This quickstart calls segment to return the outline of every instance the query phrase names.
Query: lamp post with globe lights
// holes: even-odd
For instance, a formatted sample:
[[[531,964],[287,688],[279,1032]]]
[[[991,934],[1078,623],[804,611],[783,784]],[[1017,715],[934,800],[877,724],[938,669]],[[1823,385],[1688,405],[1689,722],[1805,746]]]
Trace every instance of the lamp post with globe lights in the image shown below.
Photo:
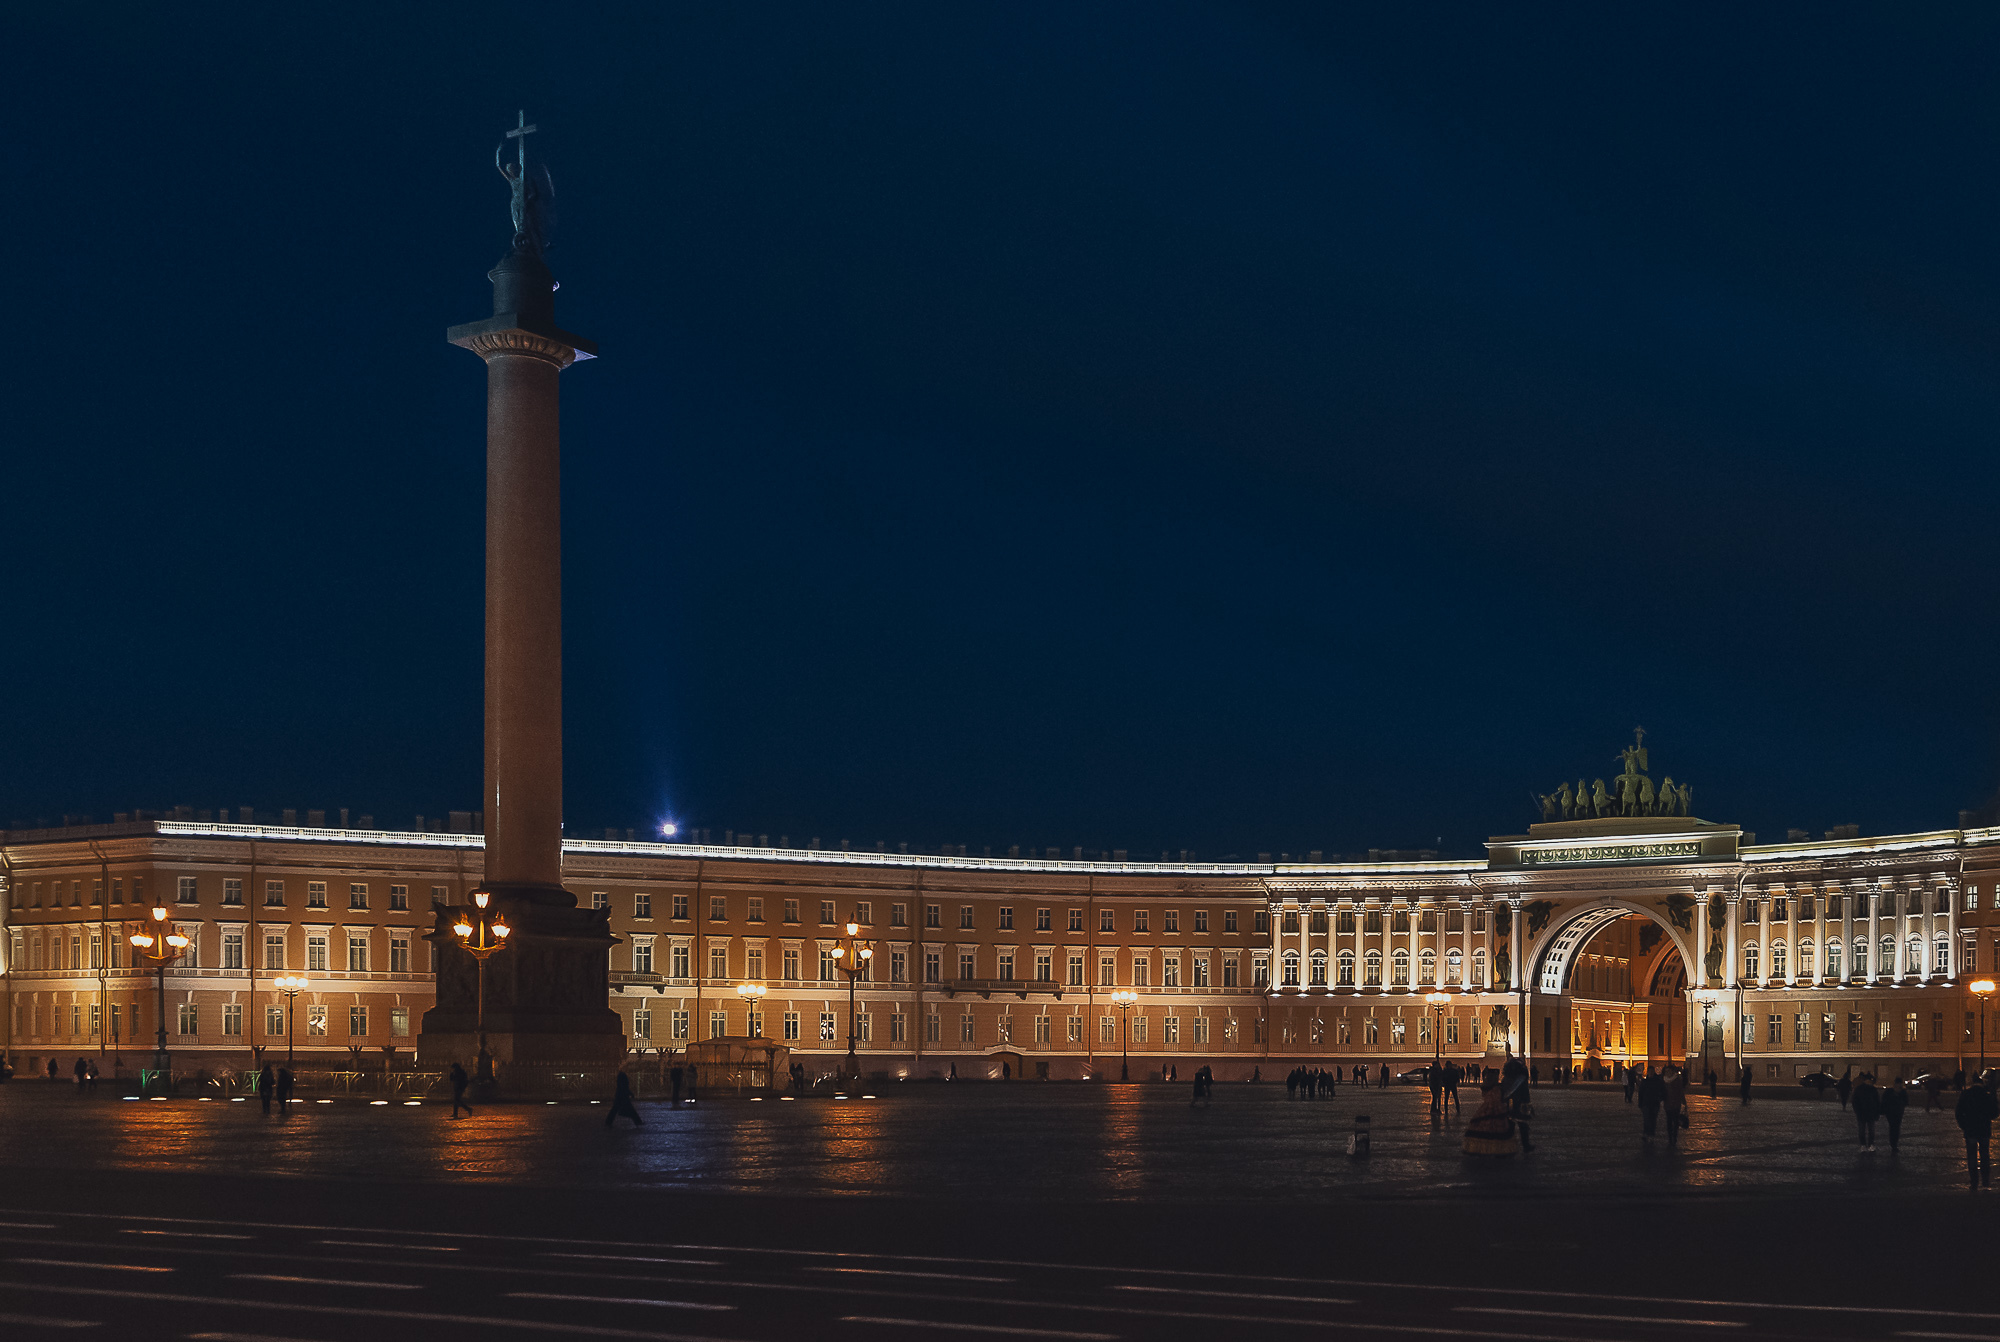
[[[1433,1032],[1434,1046],[1434,1066],[1441,1066],[1441,1055],[1443,1032],[1443,1018],[1445,1010],[1452,999],[1451,994],[1441,991],[1434,991],[1426,995],[1425,999],[1434,1018]]]
[[[504,948],[512,929],[501,914],[489,909],[491,897],[489,892],[481,890],[474,893],[474,909],[462,912],[452,928],[462,948],[474,957],[477,964],[477,1029],[480,1041],[475,1081],[489,1085],[493,1078],[484,1010],[485,961]]]
[[[849,981],[850,999],[847,1065],[848,1074],[858,1082],[860,1075],[857,1046],[858,1038],[858,1022],[856,1003],[857,980],[868,973],[873,954],[872,945],[859,938],[860,924],[850,921],[845,927],[846,939],[834,947],[831,952],[836,968],[846,975]]]
[[[1709,1040],[1709,1024],[1711,1012],[1720,1000],[1721,995],[1718,990],[1705,988],[1697,991],[1695,996],[1701,1007],[1702,1013],[1701,1023],[1703,1042],[1701,1053],[1701,1060],[1704,1076],[1707,1074],[1708,1068],[1706,1057]]]
[[[296,997],[308,987],[308,980],[302,975],[287,975],[280,976],[273,981],[273,987],[286,998],[287,1052],[286,1066],[288,1070],[293,1066],[295,1010]]]
[[[189,938],[175,930],[167,923],[168,911],[164,906],[156,906],[150,911],[154,931],[143,930],[130,936],[129,940],[138,953],[155,964],[158,991],[157,1000],[158,1015],[154,1072],[164,1086],[170,1063],[166,1040],[165,1019],[164,971],[168,962],[177,958],[190,944]]]
[[[764,984],[752,982],[744,982],[737,985],[736,992],[746,1005],[746,1035],[753,1038],[761,1038],[761,1015],[759,1008],[767,989]]]
[[[1110,996],[1111,1003],[1121,1012],[1121,1081],[1129,1081],[1129,1013],[1139,999],[1137,993],[1128,989],[1121,989],[1113,992]]]
[[[1987,1005],[1997,986],[1994,979],[1980,979],[1969,984],[1969,989],[1978,1004],[1979,1024],[1979,1050],[1978,1075],[1983,1076],[1985,1069],[1985,1040]]]

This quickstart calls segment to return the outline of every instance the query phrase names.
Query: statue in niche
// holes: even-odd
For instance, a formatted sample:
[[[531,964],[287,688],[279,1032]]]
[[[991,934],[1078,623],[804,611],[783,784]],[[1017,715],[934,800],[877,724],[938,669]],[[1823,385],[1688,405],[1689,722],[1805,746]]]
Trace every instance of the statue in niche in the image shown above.
[[[1511,961],[1507,942],[1503,941],[1496,948],[1494,964],[1495,968],[1494,987],[1505,988],[1511,984]]]
[[[1511,1053],[1511,1021],[1505,1005],[1496,1004],[1488,1022],[1489,1042],[1504,1042]]]

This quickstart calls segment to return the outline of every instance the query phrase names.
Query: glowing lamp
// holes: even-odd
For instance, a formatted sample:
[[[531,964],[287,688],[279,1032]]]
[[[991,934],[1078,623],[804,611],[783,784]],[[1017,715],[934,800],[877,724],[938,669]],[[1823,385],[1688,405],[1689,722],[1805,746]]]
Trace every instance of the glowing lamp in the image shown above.
[[[862,948],[859,952],[860,957],[865,960],[871,959],[873,953],[872,948]]]
[[[660,827],[661,834],[666,837],[674,837],[678,832],[678,826],[672,822],[665,822]]]
[[[154,941],[153,937],[145,933],[135,933],[130,938],[131,944],[141,948],[150,948]]]
[[[151,911],[151,916],[154,921],[159,922],[164,922],[168,916],[165,907],[161,906],[156,906]]]
[[[1970,991],[1984,998],[1994,993],[1999,986],[1993,979],[1982,979],[1972,982],[1969,986]]]
[[[845,952],[845,948],[837,946],[831,950],[831,954],[834,959],[838,960],[842,958]]]
[[[183,949],[189,945],[189,938],[180,934],[175,934],[167,937],[166,942],[169,946],[179,949]]]
[[[470,936],[473,930],[469,923],[461,921],[454,925],[453,931],[462,938]]]
[[[479,891],[474,894],[475,905],[479,908],[483,909],[487,907],[490,899],[490,893],[485,891]]]
[[[509,936],[511,932],[511,928],[503,922],[496,922],[492,929],[495,936],[504,939]]]
[[[857,936],[860,929],[858,923],[851,922],[846,925],[846,932],[849,937]]]

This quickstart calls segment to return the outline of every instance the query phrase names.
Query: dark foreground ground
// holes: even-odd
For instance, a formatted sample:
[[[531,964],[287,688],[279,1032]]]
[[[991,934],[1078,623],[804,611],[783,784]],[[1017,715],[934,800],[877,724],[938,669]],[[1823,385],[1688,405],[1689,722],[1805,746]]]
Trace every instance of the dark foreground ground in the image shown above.
[[[1958,1134],[1948,1114],[1911,1112],[1901,1154],[1857,1155],[1851,1124],[1832,1101],[1700,1102],[1680,1150],[1641,1147],[1637,1113],[1615,1092],[1541,1089],[1534,1155],[1481,1164],[1457,1154],[1457,1121],[1433,1128],[1420,1093],[1345,1091],[1333,1102],[1287,1102],[1280,1087],[1227,1087],[1205,1111],[1163,1086],[929,1086],[840,1101],[718,1101],[678,1112],[644,1104],[645,1129],[605,1131],[600,1107],[499,1106],[454,1122],[444,1108],[315,1103],[267,1120],[253,1103],[84,1099],[63,1087],[0,1087],[0,1338],[84,1335],[233,1341],[557,1336],[647,1338],[1219,1338],[1287,1336],[1491,1338],[1916,1337],[2000,1340],[1989,1195],[1965,1192]],[[1343,1154],[1356,1111],[1372,1115],[1375,1156],[1361,1163]]]

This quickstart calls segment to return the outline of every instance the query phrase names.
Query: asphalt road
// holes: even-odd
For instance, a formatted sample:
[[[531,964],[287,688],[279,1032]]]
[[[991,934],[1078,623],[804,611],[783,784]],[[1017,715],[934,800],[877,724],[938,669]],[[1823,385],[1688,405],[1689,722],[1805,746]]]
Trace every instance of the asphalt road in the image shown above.
[[[2000,1338],[2000,1301],[1989,1300],[1990,1195],[1964,1192],[1949,1116],[1912,1114],[1903,1155],[1858,1156],[1834,1104],[1714,1105],[1676,1153],[1640,1148],[1636,1117],[1614,1092],[1547,1095],[1536,1155],[1487,1165],[1454,1154],[1456,1123],[1433,1132],[1418,1096],[1368,1096],[1382,1166],[1338,1154],[1352,1113],[1241,1091],[1197,1112],[1164,1088],[967,1087],[839,1104],[709,1103],[696,1113],[649,1108],[646,1129],[604,1131],[601,1107],[497,1108],[467,1119],[338,1103],[267,1121],[251,1106],[93,1099],[11,1085],[0,1099],[0,1337],[103,1336],[256,1341],[549,1336],[652,1338],[1229,1338],[1258,1336],[1647,1339],[1671,1336]]]

